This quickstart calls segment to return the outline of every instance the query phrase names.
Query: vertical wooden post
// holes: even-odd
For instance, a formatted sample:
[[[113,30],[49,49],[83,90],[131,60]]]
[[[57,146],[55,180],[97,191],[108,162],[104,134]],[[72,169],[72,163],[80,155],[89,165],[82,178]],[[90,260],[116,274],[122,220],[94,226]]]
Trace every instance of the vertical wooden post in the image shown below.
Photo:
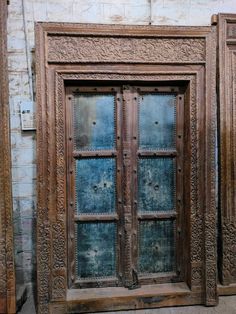
[[[218,84],[219,94],[219,118],[220,134],[219,138],[220,152],[219,156],[220,162],[219,189],[220,204],[219,223],[220,244],[219,255],[219,271],[220,281],[223,286],[219,287],[219,294],[236,294],[236,103],[235,99],[236,95],[236,14],[218,14],[218,49],[219,71],[219,80]]]
[[[12,209],[11,171],[10,143],[9,134],[9,121],[8,90],[7,49],[7,0],[2,0],[0,3],[0,117],[1,115],[0,124],[0,313],[15,313],[16,309],[15,290],[15,280],[13,240]]]

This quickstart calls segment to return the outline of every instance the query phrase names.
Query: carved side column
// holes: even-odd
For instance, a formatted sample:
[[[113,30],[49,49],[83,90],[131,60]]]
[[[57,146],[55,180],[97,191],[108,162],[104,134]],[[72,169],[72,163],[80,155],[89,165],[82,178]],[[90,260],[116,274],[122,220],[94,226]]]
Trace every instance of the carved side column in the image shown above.
[[[123,112],[124,122],[123,139],[124,137],[123,146],[123,157],[124,179],[124,240],[125,253],[124,264],[124,283],[126,287],[130,287],[133,285],[132,266],[132,201],[132,197],[131,193],[132,187],[132,179],[131,160],[132,156],[131,147],[132,130],[131,107],[132,104],[131,99],[131,94],[128,86],[124,86],[123,97]]]
[[[12,213],[12,202],[11,179],[11,165],[10,150],[9,127],[9,117],[8,94],[7,49],[7,0],[2,0],[0,3],[0,117],[1,115],[0,124],[0,313],[15,313],[16,309],[15,290],[15,274],[14,265],[13,236]]]
[[[220,133],[220,175],[219,179],[220,185],[220,213],[219,217],[220,235],[220,253],[219,266],[220,281],[224,286],[228,286],[227,291],[222,286],[220,289],[220,294],[229,294],[236,293],[236,14],[219,14],[218,27],[219,49],[219,111]],[[231,285],[230,290],[228,285]]]

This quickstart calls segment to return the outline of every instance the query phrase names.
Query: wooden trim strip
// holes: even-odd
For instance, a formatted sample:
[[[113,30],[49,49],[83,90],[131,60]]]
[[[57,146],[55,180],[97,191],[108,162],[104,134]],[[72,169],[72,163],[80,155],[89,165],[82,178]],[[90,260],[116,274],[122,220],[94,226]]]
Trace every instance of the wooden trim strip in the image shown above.
[[[97,151],[73,151],[73,156],[74,158],[78,158],[101,157],[116,157],[117,155],[117,151],[114,150],[110,151],[101,151],[95,150]]]
[[[74,220],[76,222],[84,222],[103,221],[118,221],[119,219],[118,215],[112,215],[100,214],[95,215],[94,214],[90,215],[75,215]]]
[[[0,253],[0,313],[16,313],[16,308],[15,273],[14,262],[13,222],[12,211],[13,207],[12,200],[12,188],[11,165],[10,133],[9,118],[9,98],[8,75],[7,52],[7,0],[2,0],[0,3],[0,114],[1,118],[0,129],[1,146],[0,147],[1,152],[0,155]]]
[[[176,157],[177,155],[177,151],[173,150],[174,151],[167,150],[169,151],[148,151],[138,150],[137,153],[138,156],[141,157],[156,157],[154,156],[159,157],[163,157],[161,156],[169,157],[167,156],[172,157]]]
[[[147,220],[151,219],[149,220],[156,219],[166,219],[173,218],[173,219],[177,217],[176,211],[166,211],[168,212],[163,212],[147,213],[142,213],[144,214],[140,213],[138,215],[138,219],[141,220]]]

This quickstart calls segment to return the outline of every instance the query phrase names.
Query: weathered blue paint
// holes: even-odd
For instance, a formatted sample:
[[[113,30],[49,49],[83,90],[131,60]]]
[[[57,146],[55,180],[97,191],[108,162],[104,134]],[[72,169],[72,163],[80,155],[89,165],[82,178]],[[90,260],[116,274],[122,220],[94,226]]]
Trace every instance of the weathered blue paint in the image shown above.
[[[74,117],[75,133],[75,143],[76,149],[81,150],[101,150],[112,149],[114,146],[114,120],[114,95],[110,94],[105,95],[85,94],[80,94],[75,96]]]
[[[170,272],[175,270],[175,255],[174,232],[174,220],[158,220],[156,221],[144,221],[140,222],[139,229],[139,248],[138,267],[139,273],[149,273]]]
[[[171,94],[144,94],[139,97],[139,147],[142,149],[146,149],[150,150],[155,149],[175,149],[175,138],[176,120],[176,116],[175,95]]]
[[[168,157],[161,158],[160,156],[156,158],[143,158],[139,159],[138,164],[138,210],[143,212],[146,211],[164,211],[173,210],[175,207],[175,201],[174,197],[175,193],[175,159]]]
[[[90,158],[84,159],[76,160],[76,205],[78,214],[85,213],[83,214],[104,213],[111,213],[115,211],[116,204],[115,179],[115,158]]]
[[[107,223],[102,223],[78,223],[77,230],[77,274],[79,278],[105,277],[110,276],[116,276],[116,255],[115,251],[116,241],[116,224],[111,222]]]

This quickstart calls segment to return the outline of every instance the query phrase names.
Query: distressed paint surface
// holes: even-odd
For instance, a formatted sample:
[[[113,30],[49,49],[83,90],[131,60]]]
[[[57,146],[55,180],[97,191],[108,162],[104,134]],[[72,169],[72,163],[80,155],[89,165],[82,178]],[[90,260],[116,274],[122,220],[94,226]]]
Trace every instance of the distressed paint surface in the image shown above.
[[[115,211],[115,198],[116,194],[115,189],[115,159],[111,158],[90,158],[84,159],[76,160],[76,206],[78,214],[94,214],[111,213]]]
[[[175,255],[174,232],[174,220],[159,220],[157,221],[144,221],[140,222],[139,229],[139,252],[138,265],[139,273],[149,273],[170,272],[174,271],[175,265]]]
[[[111,276],[115,276],[116,272],[116,256],[115,252],[116,236],[116,227],[115,223],[78,223],[77,232],[77,274],[79,278],[106,277]]]
[[[114,148],[114,95],[109,95],[81,94],[79,95],[75,95],[74,118],[75,132],[75,143],[76,149],[81,150],[105,150]]]
[[[158,149],[174,149],[175,145],[176,113],[175,99],[175,95],[171,94],[145,94],[139,97],[139,147],[142,149],[151,149],[149,150]]]
[[[139,159],[138,164],[138,210],[142,212],[166,211],[175,209],[175,202],[174,198],[175,192],[175,159],[167,157],[163,158],[157,157],[159,158],[143,158]]]

